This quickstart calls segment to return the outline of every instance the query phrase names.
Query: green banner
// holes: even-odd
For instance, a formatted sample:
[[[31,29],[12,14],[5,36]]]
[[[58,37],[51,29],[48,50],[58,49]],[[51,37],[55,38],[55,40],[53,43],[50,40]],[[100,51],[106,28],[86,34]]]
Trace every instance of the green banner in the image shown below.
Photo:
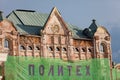
[[[113,69],[112,72],[113,76],[113,80],[120,80],[120,70],[116,69]]]
[[[58,59],[45,58],[35,57],[18,57],[8,56],[8,58],[6,62],[5,63],[5,80],[110,80],[110,71],[109,60],[107,59],[96,59],[84,60],[73,62],[69,62]]]

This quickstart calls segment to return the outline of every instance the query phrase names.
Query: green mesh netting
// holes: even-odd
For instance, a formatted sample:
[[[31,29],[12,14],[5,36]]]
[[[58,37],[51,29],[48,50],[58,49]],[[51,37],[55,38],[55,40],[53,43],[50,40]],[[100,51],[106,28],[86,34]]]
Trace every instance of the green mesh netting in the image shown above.
[[[75,62],[65,62],[59,59],[42,58],[38,57],[18,57],[8,56],[7,62],[5,62],[5,80],[110,80],[110,71],[109,60],[107,59],[99,59],[83,60]]]
[[[120,80],[120,70],[116,69],[113,69],[112,72],[113,76],[113,80]]]

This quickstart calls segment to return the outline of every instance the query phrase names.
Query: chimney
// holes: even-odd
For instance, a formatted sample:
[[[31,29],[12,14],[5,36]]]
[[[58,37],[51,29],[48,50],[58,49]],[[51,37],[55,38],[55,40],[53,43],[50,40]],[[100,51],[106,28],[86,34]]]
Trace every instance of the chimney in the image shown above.
[[[1,14],[4,12],[0,11],[0,21],[4,20],[3,19],[3,15]]]

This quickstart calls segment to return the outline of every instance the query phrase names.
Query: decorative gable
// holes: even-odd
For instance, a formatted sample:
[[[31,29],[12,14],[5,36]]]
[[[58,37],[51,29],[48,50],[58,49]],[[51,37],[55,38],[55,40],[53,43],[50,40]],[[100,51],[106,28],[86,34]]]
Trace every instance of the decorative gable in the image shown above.
[[[94,35],[97,36],[95,35],[106,36],[110,36],[110,35],[107,30],[108,29],[106,29],[103,27],[98,27],[97,30]]]
[[[59,34],[63,35],[68,34],[68,30],[69,31],[66,24],[65,23],[62,18],[56,7],[54,7],[50,15],[49,16],[47,21],[44,27],[44,30],[43,31],[47,34]]]

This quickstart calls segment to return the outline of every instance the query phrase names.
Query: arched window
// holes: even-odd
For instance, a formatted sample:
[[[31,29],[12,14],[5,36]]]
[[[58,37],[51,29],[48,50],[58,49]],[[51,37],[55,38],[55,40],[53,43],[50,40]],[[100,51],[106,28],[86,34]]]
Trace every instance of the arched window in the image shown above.
[[[88,52],[90,52],[91,54],[92,50],[91,48],[90,48],[88,48]]]
[[[30,46],[28,46],[28,50],[32,50],[32,47]]]
[[[20,50],[25,50],[25,47],[21,45],[20,48]]]
[[[67,50],[64,46],[62,49],[63,51],[67,51]]]
[[[39,50],[41,49],[37,46],[36,45],[35,50]]]
[[[86,49],[84,48],[82,48],[82,52],[86,52]]]
[[[60,51],[59,47],[56,47],[56,51]]]
[[[4,42],[4,48],[9,48],[9,40],[5,39]]]
[[[50,51],[53,51],[53,48],[52,47],[48,47],[49,52]]]
[[[79,52],[79,49],[77,48],[75,48],[75,52]]]
[[[105,52],[105,44],[101,43],[100,46],[100,52],[103,52],[101,53]]]

